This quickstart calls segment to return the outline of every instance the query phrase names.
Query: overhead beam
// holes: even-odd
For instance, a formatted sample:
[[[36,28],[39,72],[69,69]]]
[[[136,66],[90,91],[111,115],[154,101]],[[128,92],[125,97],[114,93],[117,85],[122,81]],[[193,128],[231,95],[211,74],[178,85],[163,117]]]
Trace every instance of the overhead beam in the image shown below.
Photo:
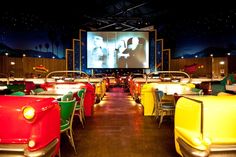
[[[87,15],[84,15],[85,17],[93,20],[99,22],[107,24],[109,24],[109,22],[105,20],[97,18],[91,17]]]
[[[129,11],[133,10],[134,9],[138,8],[147,4],[148,3],[150,2],[145,2],[143,3],[142,3],[138,5],[134,6],[123,11],[121,11],[115,14],[115,15],[119,15],[125,12],[126,10],[126,12]]]
[[[122,25],[130,28],[137,29],[137,27],[132,26],[128,24],[122,23],[120,24]]]
[[[113,23],[99,28],[98,29],[98,30],[102,30],[102,29],[110,27],[114,25],[116,25],[116,23]]]

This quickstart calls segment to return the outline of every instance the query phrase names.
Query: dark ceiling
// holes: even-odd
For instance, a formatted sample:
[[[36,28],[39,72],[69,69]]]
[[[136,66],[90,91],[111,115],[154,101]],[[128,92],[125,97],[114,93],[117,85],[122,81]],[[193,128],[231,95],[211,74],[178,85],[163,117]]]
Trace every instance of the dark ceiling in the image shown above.
[[[74,27],[78,27],[87,30],[108,30],[127,31],[131,31],[138,30],[144,27],[157,25],[165,17],[163,16],[168,16],[169,9],[165,9],[160,6],[156,2],[152,0],[148,1],[142,0],[87,0],[82,2],[79,1],[67,3],[58,1],[54,3],[35,2],[27,3],[22,4],[22,2],[11,7],[4,8],[1,10],[3,17],[10,16],[12,17],[17,16],[18,20],[25,17],[30,16],[35,19],[31,22],[37,22],[41,25],[43,23],[47,23],[51,25],[56,24],[64,25]],[[34,20],[38,19],[38,21]]]
[[[166,0],[164,4],[163,1],[147,0],[90,0],[66,2],[64,1],[49,2],[40,0],[42,1],[19,2],[13,1],[7,1],[4,8],[3,5],[0,11],[1,16],[0,21],[0,27],[11,29],[14,31],[19,31],[52,30],[69,33],[73,36],[77,35],[79,29],[99,31],[138,31],[144,29],[156,29],[158,32],[158,38],[164,38],[171,43],[175,43],[176,37],[178,34],[184,35],[190,32],[196,34],[208,31],[222,31],[226,27],[225,23],[232,23],[232,16],[236,16],[235,10],[212,7],[204,7],[194,4],[194,1],[191,1],[191,5],[187,4],[184,4],[184,9],[179,7],[169,8],[165,6],[169,6],[174,2]]]

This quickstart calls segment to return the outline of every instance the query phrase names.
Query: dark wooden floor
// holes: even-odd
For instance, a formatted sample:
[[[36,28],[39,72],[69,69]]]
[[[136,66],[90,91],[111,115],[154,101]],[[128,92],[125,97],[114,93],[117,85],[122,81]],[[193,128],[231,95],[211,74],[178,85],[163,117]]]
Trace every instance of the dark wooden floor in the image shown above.
[[[152,116],[143,116],[143,109],[141,105],[134,102],[129,93],[124,93],[122,88],[112,88],[106,95],[100,103],[95,105],[93,115],[92,117],[86,117],[86,124],[84,129],[79,122],[78,117],[74,120],[74,138],[77,151],[77,154],[75,154],[65,134],[61,136],[61,153],[62,157],[145,157],[179,157],[175,150],[174,142],[173,121],[172,119],[166,119],[159,130],[157,122]]]

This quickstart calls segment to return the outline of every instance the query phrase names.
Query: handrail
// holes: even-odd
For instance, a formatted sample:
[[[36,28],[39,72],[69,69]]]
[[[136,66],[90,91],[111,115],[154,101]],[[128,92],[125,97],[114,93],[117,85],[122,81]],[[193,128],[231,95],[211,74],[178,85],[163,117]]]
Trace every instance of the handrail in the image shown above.
[[[88,82],[90,82],[90,78],[88,74],[82,71],[72,70],[68,71],[67,70],[63,71],[53,71],[47,74],[45,78],[45,82],[47,82],[48,77],[52,74],[57,73],[76,73],[85,74],[87,76],[88,80]]]
[[[4,76],[7,80],[7,85],[9,85],[10,81],[10,76],[4,73],[0,73],[0,76]]]
[[[181,74],[186,75],[188,79],[187,83],[190,83],[191,79],[189,75],[190,74],[185,73],[187,72],[179,71],[156,71],[152,72],[148,74],[147,74],[146,78],[146,82],[147,84],[148,76],[149,76],[153,74],[172,74],[170,73],[175,74],[173,73],[177,74]]]

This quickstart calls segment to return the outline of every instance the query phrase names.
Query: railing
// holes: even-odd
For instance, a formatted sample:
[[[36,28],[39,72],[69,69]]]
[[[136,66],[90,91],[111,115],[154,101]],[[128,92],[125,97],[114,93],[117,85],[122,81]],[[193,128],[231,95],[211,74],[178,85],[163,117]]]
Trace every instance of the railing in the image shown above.
[[[86,75],[85,76],[88,80],[88,82],[90,82],[90,78],[88,74],[82,71],[78,71],[74,70],[75,71],[71,70],[73,71],[53,71],[47,74],[45,78],[45,82],[47,82],[48,77],[53,74],[58,73],[66,73],[66,76],[68,76],[68,73],[79,73],[81,75],[82,74]]]
[[[4,76],[3,81],[4,82],[6,78],[7,85],[9,85],[10,79],[10,78],[7,74],[1,73],[0,72],[0,76]]]
[[[180,71],[154,71],[156,72],[152,72],[148,74],[147,73],[146,79],[146,83],[148,82],[148,78],[150,78],[150,76],[155,75],[159,75],[160,82],[161,81],[162,81],[166,78],[162,78],[162,75],[166,75],[174,79],[174,78],[178,78],[180,76],[178,75],[178,77],[172,74],[179,74],[180,74],[186,77],[187,77],[187,81],[184,82],[189,83],[191,82],[191,78],[190,77],[186,72]]]

